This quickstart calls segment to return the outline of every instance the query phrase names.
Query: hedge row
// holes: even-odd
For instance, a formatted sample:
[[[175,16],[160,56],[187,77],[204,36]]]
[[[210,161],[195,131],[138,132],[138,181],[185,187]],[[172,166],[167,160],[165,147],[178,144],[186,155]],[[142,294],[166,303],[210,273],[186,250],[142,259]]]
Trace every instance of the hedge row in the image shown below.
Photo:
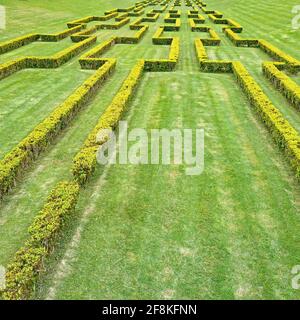
[[[48,57],[27,57],[21,58],[5,63],[0,66],[0,80],[14,73],[23,69],[30,68],[56,68],[60,66],[88,47],[92,44],[96,42],[96,37],[91,37],[66,49],[52,56]]]
[[[49,42],[56,42],[61,40],[75,33],[77,33],[81,31],[82,29],[82,25],[77,25],[79,26],[76,26],[61,32],[53,34],[40,34],[39,36],[39,40]]]
[[[96,32],[98,27],[94,26],[93,27],[86,29],[73,35],[71,35],[71,40],[74,42],[80,42],[90,37],[90,35]]]
[[[170,71],[174,70],[178,61],[179,55],[179,38],[175,36],[172,40],[170,48],[169,59],[149,59],[145,60],[145,71],[150,71],[154,72],[159,71],[163,72],[164,71]]]
[[[235,46],[240,47],[258,47],[259,45],[259,44],[258,40],[254,39],[243,39],[231,29],[229,28],[224,28],[223,30],[227,37],[233,42]]]
[[[295,171],[297,177],[300,177],[300,137],[296,130],[294,129],[279,111],[271,102],[245,68],[240,62],[233,62],[233,72],[239,84],[247,96],[251,104],[253,105],[263,121],[267,126],[273,137],[280,147],[284,149],[290,160],[291,164]]]
[[[2,297],[7,300],[22,300],[30,298],[34,285],[36,279],[44,268],[44,260],[52,249],[54,242],[68,217],[74,212],[79,193],[79,185],[73,182],[60,182],[50,194],[43,208],[38,214],[29,229],[29,238],[21,249],[17,251],[13,260],[7,267],[6,278],[6,287],[2,293]]]
[[[264,40],[259,40],[259,47],[268,54],[272,57],[279,60],[287,63],[287,68],[290,72],[295,73],[299,71],[300,71],[300,61],[286,54],[282,51]]]
[[[27,35],[20,37],[7,41],[0,43],[0,54],[6,53],[13,50],[31,43],[38,40],[39,38],[39,34],[31,34]]]
[[[209,60],[203,43],[201,39],[195,39],[195,48],[197,57],[199,62],[200,70],[206,72],[213,72],[228,73],[232,72],[232,62],[230,61],[218,60]]]
[[[80,57],[79,62],[80,64],[83,69],[96,69],[103,65],[103,61],[115,61],[115,59],[106,59],[104,60],[99,58],[99,56],[111,48],[116,42],[116,37],[113,37],[101,43]]]
[[[145,34],[149,28],[149,26],[147,25],[143,26],[140,26],[140,29],[137,31],[135,35],[131,37],[127,36],[120,37],[116,37],[116,43],[125,44],[135,44],[139,42]]]
[[[281,65],[285,65],[281,63],[265,62],[262,67],[264,75],[271,81],[274,85],[287,99],[294,106],[299,110],[300,108],[300,88],[298,84],[296,83],[289,77],[283,72],[278,69],[277,66]]]
[[[160,26],[155,33],[152,38],[152,40],[153,44],[164,45],[170,45],[172,42],[173,38],[162,37],[162,35],[164,31],[164,27],[162,26]]]
[[[144,68],[144,60],[140,60],[133,69],[123,83],[120,89],[113,99],[111,103],[100,118],[98,123],[89,135],[84,144],[84,146],[75,157],[73,160],[73,164],[72,171],[74,178],[80,185],[84,185],[93,172],[96,166],[96,154],[100,145],[106,140],[97,141],[97,136],[100,131],[104,129],[114,129],[117,125],[133,96],[142,76]]]
[[[130,20],[130,18],[126,17],[128,18],[124,18],[124,19],[113,24],[103,24],[97,25],[97,29],[118,29],[127,24]]]
[[[139,16],[143,14],[144,14],[145,10],[143,8],[142,10],[134,12],[130,12],[129,11],[128,16]]]
[[[242,26],[238,23],[232,19],[226,19],[227,21],[227,23],[229,27],[228,27],[223,28],[223,32],[225,28],[227,29],[231,29],[233,32],[237,33],[241,33],[243,30]]]
[[[29,68],[57,68],[71,59],[84,50],[89,47],[96,42],[97,38],[96,36],[92,36],[80,42],[75,44],[72,46],[61,51],[50,57],[27,57],[25,58],[26,62],[26,67]]]
[[[181,24],[180,19],[173,19],[175,20],[175,24],[173,25],[163,25],[164,29],[164,31],[179,31],[181,26]]]
[[[158,20],[160,14],[158,13],[154,13],[156,14],[153,14],[149,16],[142,18],[141,17],[141,22],[153,22],[157,21],[157,18]]]
[[[1,80],[6,77],[7,77],[16,72],[26,68],[26,59],[22,58],[18,58],[20,59],[13,60],[0,65],[0,80]]]
[[[128,17],[129,15],[129,13],[125,12],[127,13],[124,13],[120,15],[115,18],[115,21],[120,21]]]
[[[105,64],[90,77],[71,95],[61,104],[55,108],[49,116],[33,129],[33,131],[25,138],[10,152],[0,161],[0,198],[4,196],[16,183],[17,179],[30,164],[37,158],[40,153],[44,151],[47,147],[62,130],[69,125],[69,124],[79,111],[94,94],[111,72],[114,69],[115,63],[110,62]]]

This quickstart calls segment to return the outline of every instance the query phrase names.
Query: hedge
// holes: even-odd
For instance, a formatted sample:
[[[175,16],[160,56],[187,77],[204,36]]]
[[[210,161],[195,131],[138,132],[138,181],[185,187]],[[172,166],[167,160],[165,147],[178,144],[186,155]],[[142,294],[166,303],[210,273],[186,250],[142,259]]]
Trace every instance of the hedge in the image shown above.
[[[263,121],[266,125],[279,146],[284,149],[289,158],[291,164],[295,171],[298,178],[300,177],[300,137],[298,133],[289,123],[275,106],[271,102],[245,68],[240,62],[233,62],[233,72],[239,84],[247,96],[251,104],[253,105]]]
[[[289,102],[299,110],[300,108],[300,88],[298,84],[296,83],[289,77],[283,72],[278,69],[277,66],[284,66],[284,64],[282,63],[265,62],[262,66],[264,75],[268,78],[281,93],[286,97]]]
[[[99,56],[110,49],[116,42],[116,37],[113,37],[101,43],[80,57],[79,62],[82,68],[87,69],[96,69],[103,65],[103,61],[114,61],[114,65],[116,63],[116,59],[99,59]]]
[[[139,60],[123,83],[120,89],[113,99],[111,103],[100,118],[98,123],[89,135],[86,140],[83,147],[75,157],[73,160],[73,164],[72,171],[74,178],[80,185],[84,185],[94,170],[96,165],[96,154],[100,144],[105,141],[97,141],[97,134],[103,129],[114,129],[117,125],[135,92],[135,90],[140,82],[144,69],[144,60]]]
[[[33,130],[29,135],[25,138],[10,152],[0,161],[0,198],[4,196],[16,183],[17,179],[30,164],[37,158],[40,153],[44,151],[47,147],[62,130],[67,126],[100,86],[114,68],[115,64],[115,61],[106,63],[90,77],[78,88],[64,102],[54,109],[50,115],[38,125]]]
[[[173,19],[175,20],[175,24],[173,25],[163,25],[164,29],[164,31],[179,31],[180,29],[181,24],[180,19]]]
[[[200,70],[204,72],[210,72],[231,73],[232,71],[232,62],[230,61],[218,60],[209,60],[204,46],[201,39],[195,39],[195,48],[197,57],[199,61]]]
[[[74,44],[74,45],[59,52],[49,57],[26,57],[25,59],[27,68],[57,68],[71,59],[79,53],[81,52],[96,42],[97,38],[96,36],[92,36],[78,43]]]
[[[94,26],[90,28],[89,28],[75,34],[71,35],[71,40],[74,42],[80,42],[90,37],[90,35],[96,32],[98,27]]]
[[[43,208],[38,214],[29,228],[29,238],[21,249],[17,251],[13,260],[7,267],[6,278],[6,287],[2,292],[2,297],[7,300],[22,300],[30,298],[34,287],[35,282],[40,273],[44,270],[44,261],[53,247],[54,242],[68,217],[74,212],[79,193],[79,185],[73,182],[60,182],[53,190],[50,194]]]
[[[96,42],[97,37],[91,37],[66,49],[52,56],[48,57],[26,57],[17,59],[0,65],[0,80],[14,73],[23,69],[30,68],[56,68],[60,66],[88,47],[92,44]]]
[[[164,31],[164,27],[162,26],[160,26],[155,33],[152,38],[152,40],[153,44],[164,45],[170,45],[172,42],[173,38],[162,37],[162,35]]]
[[[115,42],[121,44],[134,44],[139,42],[145,34],[149,28],[149,26],[147,25],[143,26],[140,26],[140,28],[136,33],[134,36],[130,37],[129,36],[117,37],[116,38]]]
[[[170,48],[169,59],[149,59],[145,60],[145,71],[150,71],[154,72],[155,71],[171,71],[175,68],[178,61],[179,55],[179,39],[178,37],[174,37],[173,39],[172,37],[172,42]]]
[[[227,37],[238,47],[259,47],[259,41],[255,39],[243,39],[231,29],[229,28],[224,28],[223,30]]]
[[[274,58],[287,63],[287,68],[290,72],[295,73],[297,73],[300,69],[300,61],[286,54],[282,51],[264,40],[259,40],[259,47],[269,55]]]
[[[39,36],[39,40],[49,42],[56,42],[61,40],[75,33],[77,33],[82,30],[82,25],[78,25],[69,29],[53,34],[40,34]]]
[[[97,25],[97,29],[118,29],[125,25],[126,24],[130,21],[130,18],[126,17],[128,18],[124,18],[124,19],[113,24],[103,24]]]
[[[13,50],[31,43],[38,40],[39,38],[39,34],[30,34],[28,35],[22,36],[11,40],[0,43],[0,54],[3,54]]]

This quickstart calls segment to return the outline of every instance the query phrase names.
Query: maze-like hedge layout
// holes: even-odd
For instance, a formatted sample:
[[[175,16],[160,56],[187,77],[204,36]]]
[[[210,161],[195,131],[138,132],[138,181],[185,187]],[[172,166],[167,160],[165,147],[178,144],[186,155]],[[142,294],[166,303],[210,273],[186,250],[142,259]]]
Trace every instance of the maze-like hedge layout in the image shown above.
[[[180,36],[166,36],[166,32],[179,35],[182,27],[182,19],[187,19],[190,31],[196,34],[193,53],[199,62],[199,72],[214,73],[230,73],[280,148],[287,157],[297,177],[300,177],[300,134],[285,118],[245,67],[241,61],[227,61],[210,59],[206,47],[221,45],[221,38],[215,27],[222,25],[223,34],[237,47],[259,48],[271,58],[262,65],[263,74],[294,108],[300,109],[300,87],[291,76],[300,71],[300,62],[263,39],[243,38],[243,28],[239,22],[224,16],[221,12],[207,9],[207,4],[198,0],[143,0],[128,8],[115,8],[106,12],[103,16],[87,16],[67,23],[67,29],[54,34],[33,33],[0,44],[0,54],[5,54],[36,42],[58,42],[69,37],[74,44],[51,56],[26,56],[5,62],[0,65],[0,80],[4,79],[22,70],[32,68],[46,69],[59,68],[72,59],[77,59],[82,69],[93,70],[93,74],[80,85],[65,101],[60,104],[21,141],[3,157],[0,163],[0,197],[2,201],[21,181],[25,171],[31,170],[39,156],[47,153],[49,146],[56,143],[62,133],[76,118],[81,110],[100,92],[103,85],[113,74],[119,59],[109,53],[116,45],[128,45],[129,50],[139,46],[145,34],[149,32],[149,26],[156,27],[151,39],[154,46],[167,46],[170,55],[163,59],[138,59],[110,103],[102,114],[73,159],[72,170],[72,180],[59,182],[51,192],[43,208],[37,215],[29,228],[27,240],[11,260],[7,267],[7,287],[2,293],[3,299],[25,299],[30,297],[37,278],[44,269],[44,260],[53,250],[57,236],[63,227],[65,219],[73,213],[81,190],[86,186],[96,167],[96,154],[103,141],[96,140],[97,133],[102,129],[110,128],[115,129],[136,93],[144,74],[148,72],[175,72],[180,58]],[[102,35],[108,30],[117,30],[114,36],[103,40]],[[163,18],[163,23],[157,23],[159,18]],[[130,30],[130,35],[122,30]]]

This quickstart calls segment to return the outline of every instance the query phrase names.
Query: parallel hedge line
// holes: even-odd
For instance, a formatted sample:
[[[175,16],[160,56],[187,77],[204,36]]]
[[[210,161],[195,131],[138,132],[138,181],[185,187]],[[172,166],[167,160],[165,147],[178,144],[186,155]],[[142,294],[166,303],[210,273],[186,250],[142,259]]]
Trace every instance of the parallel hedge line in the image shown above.
[[[95,93],[114,68],[115,64],[110,62],[105,64],[90,77],[72,94],[61,104],[57,107],[54,110],[49,116],[33,129],[33,131],[24,139],[10,152],[0,161],[0,198],[8,192],[16,183],[17,179],[30,164],[38,157],[61,131],[69,124],[79,111]]]
[[[300,71],[300,61],[286,54],[282,51],[264,40],[259,40],[259,47],[269,55],[274,58],[287,63],[287,67],[290,72],[295,73],[299,71]]]
[[[143,73],[145,61],[141,59],[132,70],[122,85],[120,89],[108,107],[100,118],[98,123],[85,141],[84,146],[74,158],[72,170],[74,178],[80,185],[84,185],[93,172],[96,166],[96,154],[100,145],[106,141],[97,141],[98,132],[104,129],[109,129],[113,130],[117,125],[134,94],[135,90],[140,82]]]
[[[74,212],[79,193],[79,185],[74,182],[60,182],[50,194],[43,208],[37,215],[29,229],[29,238],[23,247],[17,251],[11,263],[7,266],[6,279],[6,288],[0,293],[3,299],[10,300],[21,300],[28,299],[31,295],[35,281],[39,274],[43,269],[44,260],[52,249],[54,242],[68,217]]]
[[[297,110],[300,110],[300,88],[298,84],[296,83],[289,77],[283,72],[277,68],[285,65],[282,63],[265,62],[264,64],[263,62],[263,72],[264,74],[274,85],[287,99],[291,104],[297,108]]]
[[[251,104],[253,105],[263,121],[266,125],[279,146],[284,149],[289,158],[291,164],[295,171],[298,178],[300,177],[300,137],[298,133],[290,124],[268,98],[259,86],[240,62],[233,62],[232,65],[234,74],[239,84],[247,96]]]

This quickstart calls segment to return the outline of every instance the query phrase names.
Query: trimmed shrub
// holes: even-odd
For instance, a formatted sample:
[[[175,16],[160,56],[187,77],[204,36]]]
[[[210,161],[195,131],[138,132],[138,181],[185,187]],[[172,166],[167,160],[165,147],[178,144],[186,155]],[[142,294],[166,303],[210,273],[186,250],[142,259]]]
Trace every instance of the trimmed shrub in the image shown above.
[[[74,212],[79,193],[79,185],[73,182],[61,182],[53,190],[50,194],[43,208],[39,213],[30,227],[29,232],[30,236],[23,247],[16,253],[14,258],[7,268],[6,277],[6,287],[2,293],[2,297],[7,300],[21,300],[28,299],[32,292],[36,280],[40,273],[44,270],[43,263],[48,254],[53,247],[54,242],[64,224],[65,220]]]
[[[295,171],[298,178],[300,177],[300,137],[298,133],[271,102],[245,68],[240,62],[233,62],[233,72],[239,84],[245,93],[250,102],[255,108],[255,109],[271,133],[273,137],[279,146],[284,149],[289,158],[291,164]]]
[[[18,48],[26,45],[38,40],[39,38],[39,34],[29,34],[24,36],[23,36],[7,41],[0,43],[0,54],[6,53],[10,51],[14,50]]]
[[[287,63],[287,68],[290,72],[295,73],[299,71],[300,71],[300,61],[286,54],[282,51],[264,40],[259,40],[259,47],[269,55],[274,58],[279,60],[280,61]]]
[[[300,86],[296,83],[289,77],[283,72],[276,67],[286,66],[282,63],[265,62],[262,67],[264,75],[270,80],[273,84],[287,99],[291,104],[299,110],[300,108]]]
[[[100,145],[106,141],[97,141],[97,134],[103,129],[109,129],[113,130],[117,125],[135,92],[135,90],[140,82],[144,68],[144,60],[139,60],[123,83],[120,89],[113,99],[111,103],[100,118],[98,123],[89,135],[85,142],[83,147],[75,157],[73,161],[73,165],[72,170],[74,178],[80,185],[84,185],[94,170],[96,165],[96,154]]]
[[[95,93],[114,68],[115,64],[115,61],[111,61],[105,64],[83,83],[80,87],[52,112],[49,116],[33,129],[33,131],[25,138],[10,152],[0,161],[0,198],[8,192],[16,183],[18,178],[24,171],[38,156],[53,140],[72,120],[76,116],[78,112]]]

